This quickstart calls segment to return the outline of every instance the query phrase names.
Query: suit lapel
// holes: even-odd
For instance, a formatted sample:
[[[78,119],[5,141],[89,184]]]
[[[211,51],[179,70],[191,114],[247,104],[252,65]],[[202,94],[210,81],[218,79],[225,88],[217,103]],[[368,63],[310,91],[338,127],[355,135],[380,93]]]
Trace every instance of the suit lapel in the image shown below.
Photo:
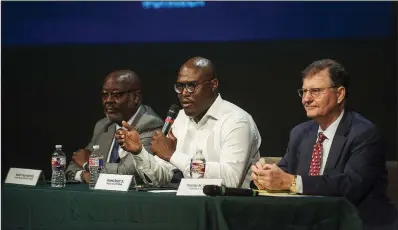
[[[313,146],[315,145],[317,137],[317,130],[318,124],[317,126],[315,122],[314,124],[309,132],[307,137],[303,140],[299,148],[300,153],[299,160],[300,164],[299,162],[297,173],[300,175],[308,175],[310,167],[310,163],[312,158]]]
[[[100,150],[103,155],[104,161],[107,162],[107,160],[111,145],[113,141],[115,133],[116,125],[117,124],[113,124],[108,127],[107,131],[103,133],[100,137],[98,141],[98,145],[100,146]]]
[[[141,127],[141,122],[140,122],[143,117],[143,116],[146,112],[146,107],[145,105],[141,105],[141,106],[133,121],[132,120],[132,124],[136,129],[138,133],[141,133],[142,128]]]
[[[346,111],[337,129],[330,149],[325,168],[324,173],[328,171],[329,170],[334,169],[342,154],[342,150],[347,140],[346,134],[347,134],[351,126],[352,117],[352,113],[347,111]]]

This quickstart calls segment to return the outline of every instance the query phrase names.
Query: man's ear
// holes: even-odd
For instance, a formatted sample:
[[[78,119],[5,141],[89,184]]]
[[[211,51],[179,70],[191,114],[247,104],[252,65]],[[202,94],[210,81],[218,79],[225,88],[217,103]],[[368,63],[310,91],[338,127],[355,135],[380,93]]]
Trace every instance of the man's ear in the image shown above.
[[[337,103],[340,104],[342,103],[346,95],[346,91],[345,87],[341,86],[342,87],[338,87],[337,90]]]
[[[216,78],[211,81],[212,87],[212,91],[215,92],[217,91],[219,82],[217,78]]]
[[[134,96],[134,103],[139,104],[141,104],[142,98],[141,92],[142,91],[138,90],[133,92]]]

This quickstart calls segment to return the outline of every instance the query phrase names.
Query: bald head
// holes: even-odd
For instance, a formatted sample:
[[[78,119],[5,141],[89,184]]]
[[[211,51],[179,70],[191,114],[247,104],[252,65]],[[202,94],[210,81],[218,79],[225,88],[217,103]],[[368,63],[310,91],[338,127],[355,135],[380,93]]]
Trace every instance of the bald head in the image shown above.
[[[108,81],[109,80],[115,81],[119,84],[125,85],[127,87],[131,89],[138,90],[142,89],[141,88],[141,82],[138,76],[135,72],[128,70],[118,70],[111,73],[105,78],[104,83]]]
[[[210,60],[202,57],[194,57],[185,62],[180,69],[175,87],[178,97],[186,115],[190,116],[197,122],[201,119],[213,103],[217,97],[218,81],[215,76],[215,70],[213,65]]]
[[[180,73],[183,69],[186,70],[190,70],[190,71],[200,75],[202,80],[209,80],[215,78],[215,70],[213,65],[211,61],[205,58],[201,57],[193,57],[183,64],[181,68],[180,69]]]

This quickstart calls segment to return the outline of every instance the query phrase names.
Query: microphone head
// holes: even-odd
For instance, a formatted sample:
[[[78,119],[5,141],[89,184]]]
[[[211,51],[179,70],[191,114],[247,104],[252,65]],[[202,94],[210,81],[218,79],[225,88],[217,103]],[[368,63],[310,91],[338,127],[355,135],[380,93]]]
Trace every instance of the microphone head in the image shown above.
[[[167,116],[173,118],[174,120],[177,116],[180,109],[180,107],[178,105],[174,104],[172,104],[169,109],[167,115]]]
[[[203,192],[205,195],[212,196],[220,196],[222,195],[221,188],[220,186],[214,185],[205,185],[203,188]]]

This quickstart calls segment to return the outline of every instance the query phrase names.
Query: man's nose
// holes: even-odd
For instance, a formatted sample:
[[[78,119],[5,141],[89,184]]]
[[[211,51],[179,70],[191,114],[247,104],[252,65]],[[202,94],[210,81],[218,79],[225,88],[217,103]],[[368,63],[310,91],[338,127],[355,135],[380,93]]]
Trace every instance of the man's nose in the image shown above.
[[[108,95],[104,98],[103,99],[104,104],[109,103],[113,103],[115,101],[113,97],[109,95]]]
[[[183,86],[181,94],[185,97],[189,96],[190,94],[186,88],[184,87]]]
[[[309,91],[305,92],[303,92],[302,101],[303,105],[304,104],[311,102],[313,99]]]

